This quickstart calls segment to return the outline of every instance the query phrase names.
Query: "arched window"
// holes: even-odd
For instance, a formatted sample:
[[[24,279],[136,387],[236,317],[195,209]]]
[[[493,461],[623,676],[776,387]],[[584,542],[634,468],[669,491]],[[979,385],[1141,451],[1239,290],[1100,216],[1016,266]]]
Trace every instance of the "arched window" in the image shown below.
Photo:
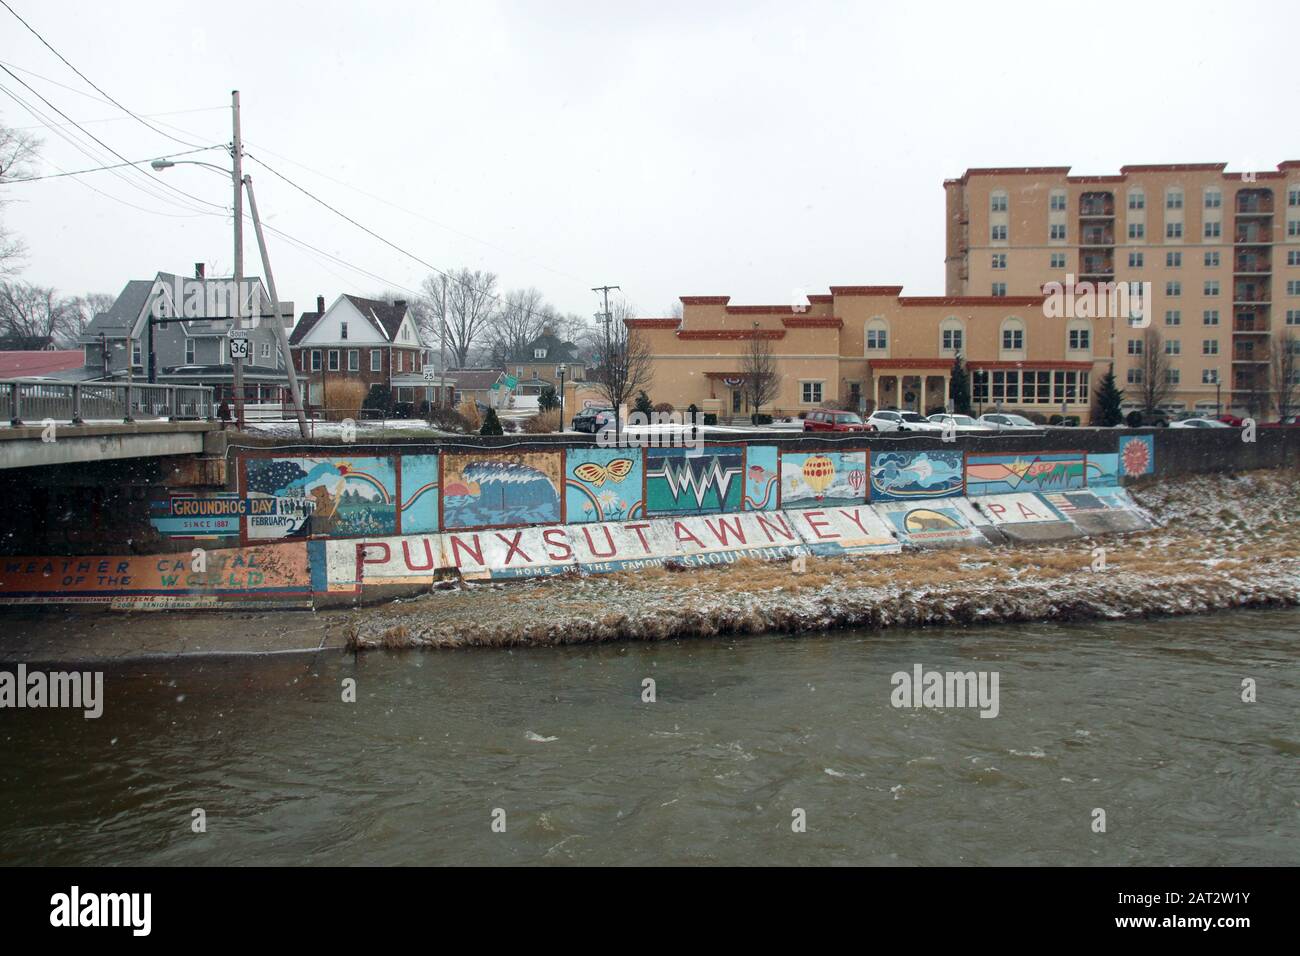
[[[1003,320],[1000,330],[1000,350],[1004,356],[1017,357],[1022,357],[1026,347],[1026,333],[1024,321],[1018,317],[1010,316]]]
[[[888,323],[882,316],[876,316],[867,321],[865,328],[865,350],[867,354],[878,357],[888,357],[889,351],[889,328]]]
[[[940,341],[940,355],[952,356],[963,352],[966,346],[964,324],[959,318],[950,316],[942,320],[939,327]]]

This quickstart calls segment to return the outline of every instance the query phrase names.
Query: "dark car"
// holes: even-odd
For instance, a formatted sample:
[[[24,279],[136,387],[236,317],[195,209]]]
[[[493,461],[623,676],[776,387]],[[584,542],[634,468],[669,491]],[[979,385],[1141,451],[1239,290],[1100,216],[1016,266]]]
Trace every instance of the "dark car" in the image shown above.
[[[577,413],[572,420],[572,427],[574,431],[595,433],[607,424],[613,424],[614,413],[611,408],[588,407]]]
[[[839,432],[862,432],[875,430],[873,427],[866,425],[858,414],[852,412],[822,409],[809,412],[805,417],[803,423],[803,431],[808,432],[822,431]]]

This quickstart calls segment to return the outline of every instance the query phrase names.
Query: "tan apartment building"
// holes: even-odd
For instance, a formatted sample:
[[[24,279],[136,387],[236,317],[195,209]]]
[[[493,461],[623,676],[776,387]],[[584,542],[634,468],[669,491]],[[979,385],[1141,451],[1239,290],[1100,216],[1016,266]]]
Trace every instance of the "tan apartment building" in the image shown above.
[[[946,181],[946,291],[953,296],[1017,297],[1037,294],[1048,282],[1150,282],[1149,316],[1169,362],[1173,409],[1210,410],[1218,402],[1241,411],[1267,411],[1271,352],[1285,335],[1300,335],[1300,161],[1286,161],[1274,171],[1230,174],[1223,163],[1123,166],[1118,175],[1076,176],[1066,167],[968,169],[962,177]],[[1121,388],[1140,388],[1142,332],[1121,321],[1115,333],[1116,373]]]
[[[996,408],[1076,415],[1087,421],[1096,371],[1109,365],[1109,341],[1095,335],[1092,320],[1048,320],[1043,313],[1044,295],[908,297],[899,286],[831,286],[829,294],[810,295],[802,312],[788,305],[732,305],[728,296],[682,296],[683,318],[626,319],[629,329],[646,340],[654,361],[654,380],[647,390],[655,402],[668,401],[681,411],[694,403],[700,411],[717,413],[721,421],[750,415],[744,387],[745,356],[755,335],[767,341],[781,379],[778,396],[763,411],[784,416],[834,404],[858,409],[899,408],[929,412],[945,406],[953,360],[960,353],[971,373],[973,404],[977,411]]]

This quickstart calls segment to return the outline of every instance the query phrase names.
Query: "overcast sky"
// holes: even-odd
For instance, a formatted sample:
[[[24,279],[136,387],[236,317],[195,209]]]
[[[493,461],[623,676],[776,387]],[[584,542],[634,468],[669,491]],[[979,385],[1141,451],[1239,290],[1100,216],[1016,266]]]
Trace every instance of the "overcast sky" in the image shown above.
[[[910,295],[943,293],[943,179],[977,166],[1072,165],[1076,173],[1115,173],[1123,163],[1228,162],[1230,169],[1268,169],[1300,155],[1295,114],[1295,47],[1300,9],[1295,3],[812,3],[336,2],[85,2],[7,0],[62,54],[121,104],[185,141],[211,146],[230,139],[229,92],[241,89],[246,149],[391,241],[437,266],[491,269],[506,287],[535,286],[560,309],[589,316],[599,305],[590,286],[619,284],[643,316],[663,315],[680,294],[730,294],[736,303],[789,302],[793,290],[822,291],[830,284],[903,284]],[[212,171],[189,165],[157,174],[126,171],[9,185],[4,220],[30,247],[24,278],[71,293],[118,291],[126,281],[207,261],[228,275],[233,258],[229,214],[193,215],[151,177],[229,209],[230,189]],[[265,221],[383,279],[372,278],[269,237],[279,292],[304,308],[320,295],[418,286],[428,269],[336,217],[249,161]],[[0,60],[60,109],[131,161],[184,149],[109,105],[0,7]],[[45,128],[41,173],[102,165]],[[0,93],[0,123],[29,128],[39,121]],[[1,72],[0,85],[50,114],[32,93]],[[251,230],[247,231],[246,271],[261,273]],[[192,158],[225,163],[216,150]]]

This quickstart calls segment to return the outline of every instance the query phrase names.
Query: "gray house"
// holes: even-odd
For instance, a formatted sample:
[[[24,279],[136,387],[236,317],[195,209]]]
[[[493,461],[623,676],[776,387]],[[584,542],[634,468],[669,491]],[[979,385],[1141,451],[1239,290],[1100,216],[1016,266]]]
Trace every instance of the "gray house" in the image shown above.
[[[78,341],[86,352],[86,368],[98,370],[97,378],[148,380],[150,373],[150,318],[152,322],[152,361],[155,381],[170,384],[198,384],[215,386],[217,401],[233,398],[233,374],[229,333],[239,313],[250,344],[249,353],[243,364],[245,399],[250,402],[278,402],[286,400],[287,376],[273,326],[273,310],[260,278],[246,279],[238,290],[232,278],[204,277],[201,268],[193,279],[161,271],[154,279],[129,281],[109,310],[96,314]],[[282,302],[280,320],[287,335],[295,320],[293,302]]]

